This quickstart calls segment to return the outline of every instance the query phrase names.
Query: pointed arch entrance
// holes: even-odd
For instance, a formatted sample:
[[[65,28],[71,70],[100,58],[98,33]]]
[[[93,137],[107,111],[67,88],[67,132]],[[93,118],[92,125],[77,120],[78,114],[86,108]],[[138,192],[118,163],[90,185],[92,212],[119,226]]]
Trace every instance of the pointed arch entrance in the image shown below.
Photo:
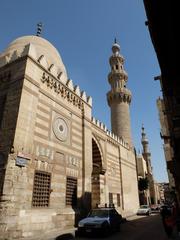
[[[103,168],[102,153],[98,143],[95,138],[92,138],[92,162],[93,166],[91,179],[92,183],[92,207],[94,207],[98,204],[103,204],[105,201],[105,195],[104,188],[105,182],[104,175],[105,171]]]

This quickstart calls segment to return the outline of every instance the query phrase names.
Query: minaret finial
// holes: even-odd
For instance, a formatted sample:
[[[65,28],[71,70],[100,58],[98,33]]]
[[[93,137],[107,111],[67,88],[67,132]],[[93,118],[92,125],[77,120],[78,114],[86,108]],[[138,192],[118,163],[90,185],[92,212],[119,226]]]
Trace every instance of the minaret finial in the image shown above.
[[[114,42],[112,46],[112,50],[113,54],[118,55],[120,51],[120,47],[118,43],[117,44],[117,39],[115,36],[114,41]]]
[[[37,25],[37,31],[36,36],[40,36],[42,31],[42,23],[40,21]]]

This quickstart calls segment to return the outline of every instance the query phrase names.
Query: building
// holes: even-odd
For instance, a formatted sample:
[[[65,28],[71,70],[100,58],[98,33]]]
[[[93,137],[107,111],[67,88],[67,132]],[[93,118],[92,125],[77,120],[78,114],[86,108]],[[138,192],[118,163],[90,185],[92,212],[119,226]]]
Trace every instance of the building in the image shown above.
[[[177,198],[180,204],[180,141],[180,102],[179,67],[178,65],[179,61],[179,35],[177,30],[179,21],[179,6],[177,1],[167,1],[155,0],[147,1],[149,0],[144,0],[144,4],[147,17],[146,25],[147,25],[149,30],[151,39],[157,56],[161,72],[159,76],[155,77],[155,80],[160,80],[162,91],[165,110],[164,112],[166,116],[169,131],[169,135],[161,137],[168,139],[173,152],[172,158],[167,161],[167,167],[170,173],[172,174],[175,181],[175,187]]]
[[[137,170],[138,178],[138,182],[141,181],[145,181],[143,182],[147,183],[147,165],[145,160],[141,154],[138,154],[136,160],[137,158]],[[145,204],[149,205],[150,203],[150,195],[148,186],[147,185],[147,189],[139,189],[139,199],[140,205],[144,205]],[[140,185],[139,188],[141,188]]]
[[[143,147],[142,154],[138,154],[136,158],[137,164],[137,169],[138,179],[139,185],[143,184],[146,189],[140,190],[139,188],[139,197],[140,205],[147,204],[149,205],[158,203],[158,193],[156,185],[157,185],[154,180],[151,162],[151,154],[149,150],[149,143],[147,138],[146,135],[144,127],[142,127],[142,135],[141,142]],[[142,182],[143,180],[143,183],[139,183]],[[141,186],[138,187],[141,188]]]
[[[160,201],[162,203],[172,203],[173,201],[173,196],[172,191],[169,185],[169,183],[161,182],[163,183],[158,183],[159,187]]]
[[[68,78],[64,64],[56,48],[48,41],[38,36],[25,36],[14,40],[0,56],[0,177],[1,181],[0,188],[1,195],[0,208],[1,213],[0,226],[0,239],[17,239],[30,237],[34,239],[46,231],[61,230],[74,226],[79,216],[85,215],[91,207],[112,203],[123,216],[134,214],[138,207],[138,196],[137,177],[135,155],[131,136],[129,106],[131,99],[131,92],[125,87],[128,78],[123,66],[124,60],[120,53],[120,46],[115,42],[112,47],[112,54],[109,59],[111,68],[108,78],[111,88],[107,95],[108,103],[111,109],[112,132],[108,130],[104,124],[92,116],[92,99]]]
[[[170,139],[169,138],[170,134],[169,132],[167,116],[165,113],[165,107],[163,99],[159,97],[157,100],[157,106],[159,115],[159,119],[161,127],[161,130],[160,135],[162,138],[164,142],[163,146],[165,159],[166,161],[167,170],[169,182],[169,187],[171,190],[172,192],[175,188],[175,183],[173,175],[168,167],[170,161],[170,164],[173,158],[173,149],[171,145]]]

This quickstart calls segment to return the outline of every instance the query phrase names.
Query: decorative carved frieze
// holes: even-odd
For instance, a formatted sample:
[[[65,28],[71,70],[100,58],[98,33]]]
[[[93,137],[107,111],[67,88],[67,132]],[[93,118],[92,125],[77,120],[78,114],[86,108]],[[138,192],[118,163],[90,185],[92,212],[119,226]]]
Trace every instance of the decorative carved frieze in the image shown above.
[[[66,162],[67,166],[76,167],[76,168],[79,167],[79,162],[77,158],[73,156],[67,156]]]
[[[77,96],[62,84],[61,82],[45,73],[44,71],[43,74],[41,78],[41,81],[46,84],[49,88],[54,90],[57,94],[60,94],[60,96],[70,102],[75,106],[82,110],[84,109],[84,104],[82,100],[82,99]]]
[[[54,153],[51,149],[47,148],[46,148],[42,146],[37,145],[36,148],[36,156],[39,157],[46,157],[51,160],[53,160],[54,156]]]

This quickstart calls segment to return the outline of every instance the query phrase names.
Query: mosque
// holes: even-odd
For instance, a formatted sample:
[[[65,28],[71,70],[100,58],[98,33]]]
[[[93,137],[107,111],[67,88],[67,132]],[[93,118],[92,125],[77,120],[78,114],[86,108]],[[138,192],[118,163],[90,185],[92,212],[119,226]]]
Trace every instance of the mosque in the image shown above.
[[[67,74],[65,66],[57,49],[47,40],[39,36],[23,36],[11,42],[5,51],[0,54],[0,181],[0,233],[0,239],[24,239],[41,234],[45,231],[62,230],[73,227],[78,218],[84,215],[92,208],[98,205],[113,204],[124,217],[135,214],[139,205],[137,177],[135,154],[131,135],[129,107],[131,100],[131,93],[126,86],[128,76],[124,68],[124,59],[120,52],[120,45],[115,41],[112,47],[112,52],[109,59],[110,67],[108,78],[110,89],[107,95],[107,102],[111,111],[111,122],[112,132],[103,123],[92,116],[92,98],[82,91],[79,86],[74,84]]]

